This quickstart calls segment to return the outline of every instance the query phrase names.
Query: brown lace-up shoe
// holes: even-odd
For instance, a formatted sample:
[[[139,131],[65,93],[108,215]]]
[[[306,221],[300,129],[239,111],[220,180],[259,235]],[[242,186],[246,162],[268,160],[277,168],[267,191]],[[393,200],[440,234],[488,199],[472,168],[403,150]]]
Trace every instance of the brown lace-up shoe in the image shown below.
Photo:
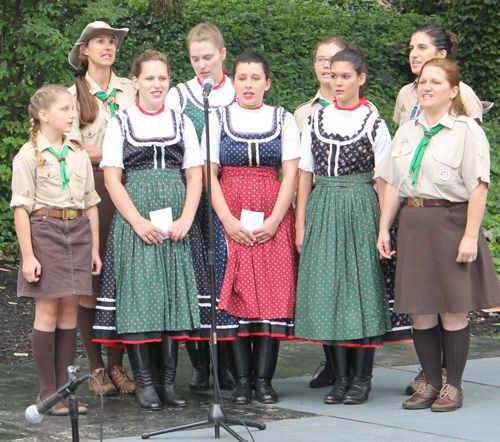
[[[440,392],[429,384],[423,384],[419,387],[418,391],[413,394],[411,398],[404,402],[402,405],[404,409],[417,410],[430,408],[434,402],[439,396]]]
[[[413,381],[407,385],[405,390],[406,394],[411,395],[412,395],[418,391],[421,386],[426,384],[426,381],[424,373],[422,369],[421,368],[419,372]]]
[[[130,378],[127,374],[125,369],[121,366],[114,366],[114,369],[110,372],[111,379],[113,383],[116,387],[120,393],[129,394],[135,394],[135,384]]]
[[[102,367],[95,370],[90,374],[99,380],[102,390],[104,396],[110,396],[117,395],[118,392],[115,386],[109,377],[108,373],[106,368]],[[100,394],[99,386],[97,382],[93,378],[89,378],[89,386],[91,391],[96,395]]]
[[[439,396],[436,401],[432,404],[431,411],[440,412],[456,411],[457,409],[462,407],[463,403],[463,390],[458,390],[455,386],[448,384],[444,384],[440,392]]]

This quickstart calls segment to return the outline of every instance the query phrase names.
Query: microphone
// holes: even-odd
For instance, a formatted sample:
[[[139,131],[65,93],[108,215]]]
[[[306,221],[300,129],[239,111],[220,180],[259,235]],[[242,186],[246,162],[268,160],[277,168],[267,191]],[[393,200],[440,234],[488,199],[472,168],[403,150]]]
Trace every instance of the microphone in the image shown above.
[[[25,411],[25,417],[27,421],[33,424],[37,424],[41,422],[45,415],[59,402],[75,391],[82,383],[88,379],[88,375],[84,377],[70,381],[59,389],[57,392],[37,405],[30,405]]]
[[[203,97],[206,98],[208,97],[211,91],[215,86],[214,80],[209,78],[208,78],[203,81]]]

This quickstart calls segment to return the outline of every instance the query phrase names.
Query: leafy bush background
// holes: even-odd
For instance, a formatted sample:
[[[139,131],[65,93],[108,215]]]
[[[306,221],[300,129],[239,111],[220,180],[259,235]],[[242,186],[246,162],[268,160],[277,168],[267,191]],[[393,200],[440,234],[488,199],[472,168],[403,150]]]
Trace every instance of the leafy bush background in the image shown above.
[[[159,17],[152,12],[149,0],[104,0],[85,3],[78,0],[63,1],[5,0],[0,19],[0,135],[0,243],[4,251],[12,250],[16,243],[12,225],[12,214],[8,207],[10,198],[11,159],[28,137],[27,108],[30,95],[44,83],[61,83],[68,86],[75,81],[66,56],[87,22],[100,19],[119,27],[129,27],[130,31],[118,55],[114,67],[118,74],[128,76],[132,62],[144,50],[155,49],[167,52],[172,68],[172,84],[190,79],[193,75],[185,44],[185,36],[194,25],[204,21],[215,23],[223,33],[228,51],[227,67],[245,49],[253,49],[267,57],[271,65],[273,84],[265,99],[268,104],[283,106],[292,113],[299,104],[313,97],[318,87],[312,64],[312,54],[316,44],[324,37],[337,35],[362,48],[369,65],[369,79],[365,92],[368,99],[375,103],[393,132],[397,129],[391,119],[397,93],[403,85],[413,80],[408,64],[406,50],[412,31],[421,24],[431,21],[447,26],[460,35],[463,76],[483,99],[495,100],[499,87],[497,77],[490,72],[498,72],[498,52],[495,34],[498,30],[491,22],[492,11],[500,9],[493,0],[454,0],[450,19],[430,18],[412,13],[402,15],[394,9],[382,7],[374,0],[273,0],[187,0],[176,3],[184,9],[171,10]],[[499,208],[500,188],[493,184],[484,225],[493,232],[490,238],[494,251],[498,250],[498,264],[500,269],[500,213]],[[500,137],[497,127],[498,118],[495,112],[486,127],[492,143],[492,168],[496,179],[500,172],[500,159],[496,153],[496,143]],[[489,32],[474,27],[481,16]],[[486,36],[490,39],[484,43],[480,40]],[[482,9],[485,3],[489,13]]]

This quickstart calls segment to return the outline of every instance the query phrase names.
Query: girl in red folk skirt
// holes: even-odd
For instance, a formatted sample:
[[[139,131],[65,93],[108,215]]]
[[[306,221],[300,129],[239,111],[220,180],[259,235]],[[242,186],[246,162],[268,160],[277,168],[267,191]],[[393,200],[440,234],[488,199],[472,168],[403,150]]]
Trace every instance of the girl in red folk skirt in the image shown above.
[[[13,166],[11,207],[14,211],[14,219],[21,252],[21,262],[18,280],[18,296],[35,298],[35,317],[32,335],[32,350],[40,386],[37,403],[49,397],[68,381],[67,369],[74,361],[76,350],[76,319],[79,296],[92,296],[92,275],[100,274],[101,262],[99,255],[98,214],[96,205],[101,201],[95,190],[90,159],[80,143],[69,140],[66,134],[70,133],[75,115],[71,96],[63,86],[46,86],[37,91],[30,100],[29,110],[30,120],[30,141],[24,145],[14,159]],[[50,411],[50,415],[67,415],[69,411],[67,401],[61,401]],[[79,412],[84,414],[88,408],[80,403]],[[35,130],[38,124],[40,131]]]
[[[216,244],[228,244],[229,256],[216,270],[224,272],[219,308],[239,319],[238,338],[230,342],[231,359],[234,364],[233,370],[237,383],[232,395],[233,402],[244,405],[250,401],[253,388],[260,403],[275,403],[278,397],[271,385],[277,362],[280,339],[291,339],[293,335],[293,321],[295,301],[297,266],[296,253],[294,249],[294,217],[291,205],[296,186],[300,153],[299,131],[292,115],[280,108],[263,105],[264,93],[270,88],[269,68],[265,59],[254,52],[245,52],[236,59],[232,81],[239,101],[222,108],[210,116],[210,137],[211,155],[212,193],[214,209],[224,228],[224,234],[216,236]],[[250,218],[264,217],[252,227],[245,219],[248,214]],[[222,178],[217,180],[218,165],[222,166]],[[283,170],[283,180],[279,182],[279,167]],[[205,133],[202,138],[202,147],[205,143]]]

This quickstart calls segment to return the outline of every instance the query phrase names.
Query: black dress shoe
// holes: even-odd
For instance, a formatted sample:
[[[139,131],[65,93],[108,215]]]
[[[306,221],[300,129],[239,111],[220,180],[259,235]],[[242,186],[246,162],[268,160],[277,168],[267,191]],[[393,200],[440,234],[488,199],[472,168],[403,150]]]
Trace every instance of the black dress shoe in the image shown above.
[[[338,404],[343,403],[347,392],[351,384],[351,377],[340,377],[336,379],[332,389],[330,391],[324,398],[324,404]]]
[[[251,401],[252,389],[252,383],[251,378],[247,377],[243,377],[238,379],[237,379],[235,388],[231,396],[231,400],[236,404],[241,405],[247,404]]]
[[[343,404],[348,405],[356,405],[365,403],[368,399],[369,394],[371,390],[371,382],[372,376],[354,376],[350,386],[347,392],[343,401]]]
[[[278,399],[278,395],[274,390],[271,384],[271,380],[263,378],[257,378],[259,379],[254,379],[253,384],[253,388],[255,392],[257,400],[261,403],[266,404],[272,404],[276,403]]]

